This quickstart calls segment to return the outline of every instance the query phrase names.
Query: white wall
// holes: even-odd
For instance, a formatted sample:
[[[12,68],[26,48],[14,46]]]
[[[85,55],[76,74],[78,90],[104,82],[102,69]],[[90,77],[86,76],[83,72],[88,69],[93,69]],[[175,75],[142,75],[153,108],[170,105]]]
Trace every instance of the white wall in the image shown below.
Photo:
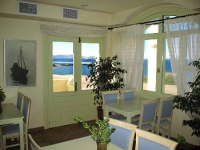
[[[37,43],[37,65],[36,63],[37,68],[36,73],[37,71],[37,81],[36,86],[32,87],[10,87],[4,88],[7,97],[4,103],[9,103],[11,102],[16,104],[17,98],[17,91],[21,92],[26,95],[32,99],[32,104],[30,118],[30,123],[29,128],[32,128],[44,126],[43,91],[43,55],[42,57],[43,51],[43,36],[40,32],[39,26],[41,21],[46,21],[67,23],[82,24],[94,25],[103,26],[109,26],[111,22],[111,16],[110,14],[80,10],[79,13],[79,20],[70,20],[62,19],[61,15],[62,13],[62,7],[55,6],[49,5],[39,4],[39,13],[37,17],[31,16],[25,16],[17,14],[17,0],[1,0],[0,3],[0,86],[3,86],[3,40],[6,39],[30,40],[35,40]]]
[[[42,35],[39,31],[39,22],[35,21],[22,20],[18,19],[0,18],[0,48],[0,78],[0,84],[2,87],[3,83],[3,40],[6,39],[10,39],[31,40],[35,40],[37,43],[37,78],[36,76],[37,80],[36,86],[32,87],[12,87],[4,88],[7,97],[5,101],[5,103],[7,103],[11,102],[16,103],[17,99],[17,91],[21,92],[26,95],[32,99],[32,105],[30,121],[30,128],[41,126],[44,124],[43,113],[43,81],[42,60]]]

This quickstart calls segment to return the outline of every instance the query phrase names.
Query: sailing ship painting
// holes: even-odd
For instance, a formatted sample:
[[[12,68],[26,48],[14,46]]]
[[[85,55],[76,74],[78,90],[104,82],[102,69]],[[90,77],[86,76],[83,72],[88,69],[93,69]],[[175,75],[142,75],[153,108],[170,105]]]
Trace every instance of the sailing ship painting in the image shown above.
[[[4,72],[5,84],[4,82],[5,87],[16,86],[36,86],[36,41],[20,40],[4,40]]]
[[[27,84],[28,80],[27,77],[28,71],[26,67],[25,60],[24,62],[24,57],[22,51],[22,46],[20,46],[20,52],[18,58],[18,63],[14,63],[11,69],[12,74],[11,75],[14,81],[19,83],[20,84],[25,84],[23,85]]]

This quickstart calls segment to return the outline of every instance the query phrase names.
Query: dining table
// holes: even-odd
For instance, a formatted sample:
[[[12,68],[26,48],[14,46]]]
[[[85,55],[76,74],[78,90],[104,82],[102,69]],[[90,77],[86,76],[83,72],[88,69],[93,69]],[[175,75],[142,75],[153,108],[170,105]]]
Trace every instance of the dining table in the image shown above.
[[[88,136],[84,137],[68,141],[56,144],[51,145],[43,147],[42,146],[42,150],[68,150],[66,149],[71,150],[97,150],[97,145],[95,141],[90,137],[92,136]],[[115,145],[110,142],[107,147],[108,150],[122,150],[121,148]]]
[[[131,118],[135,116],[136,115],[140,114],[141,107],[142,103],[143,100],[147,100],[148,99],[133,99],[135,100],[120,101],[112,103],[106,104],[104,106],[105,111],[104,112],[104,116],[108,118],[109,118],[109,112],[114,112],[120,114],[121,114],[127,118],[126,122],[131,123]]]
[[[12,103],[3,103],[2,106],[2,113],[0,113],[0,127],[5,125],[14,124],[19,124],[19,130],[20,134],[19,132],[20,138],[20,150],[24,150],[24,136],[23,123],[23,119],[24,117],[22,113],[17,109],[16,105],[15,105]]]

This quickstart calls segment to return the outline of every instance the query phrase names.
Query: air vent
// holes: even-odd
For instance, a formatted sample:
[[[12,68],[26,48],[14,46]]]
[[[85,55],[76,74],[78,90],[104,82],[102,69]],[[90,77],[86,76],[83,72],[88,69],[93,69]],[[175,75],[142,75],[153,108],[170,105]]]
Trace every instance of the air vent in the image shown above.
[[[63,8],[63,18],[70,19],[78,19],[78,10],[69,8]]]
[[[19,13],[22,14],[33,15],[37,15],[37,13],[38,7],[37,9],[38,5],[36,3],[32,3],[19,1]]]

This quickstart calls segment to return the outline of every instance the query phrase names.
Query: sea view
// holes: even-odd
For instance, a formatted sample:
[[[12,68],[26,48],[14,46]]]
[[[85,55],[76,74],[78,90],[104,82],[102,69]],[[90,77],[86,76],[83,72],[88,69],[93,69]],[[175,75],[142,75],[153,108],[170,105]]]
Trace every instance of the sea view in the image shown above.
[[[68,75],[73,74],[73,59],[71,58],[53,58],[53,74],[62,75]],[[88,76],[89,74],[89,69],[87,68],[87,64],[88,64],[95,61],[95,59],[89,58],[82,58],[82,75],[84,75]],[[171,64],[169,59],[166,59],[166,73],[171,73],[172,71]],[[147,76],[148,64],[148,60],[146,59],[144,59],[144,63],[143,76]]]

